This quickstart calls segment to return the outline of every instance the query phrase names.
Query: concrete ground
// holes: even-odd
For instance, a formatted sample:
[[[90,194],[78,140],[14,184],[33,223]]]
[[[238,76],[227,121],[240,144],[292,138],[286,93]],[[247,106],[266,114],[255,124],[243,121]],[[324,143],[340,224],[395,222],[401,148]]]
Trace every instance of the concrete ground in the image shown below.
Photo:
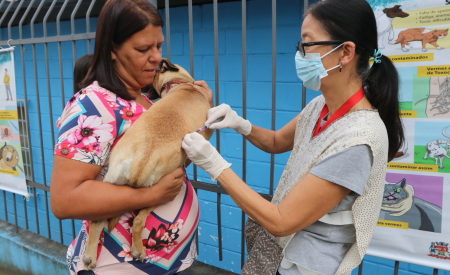
[[[68,274],[67,266],[65,262],[65,257],[67,246],[61,244],[21,228],[17,231],[15,226],[4,221],[0,220],[0,275],[64,275]],[[196,261],[190,268],[180,273],[182,275],[235,275],[237,274],[225,270]]]

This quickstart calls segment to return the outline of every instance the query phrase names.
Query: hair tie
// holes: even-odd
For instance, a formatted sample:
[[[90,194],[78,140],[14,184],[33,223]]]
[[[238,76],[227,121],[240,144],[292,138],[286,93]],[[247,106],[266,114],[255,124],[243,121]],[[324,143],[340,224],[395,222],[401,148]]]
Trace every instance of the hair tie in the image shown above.
[[[370,61],[374,62],[375,63],[381,63],[381,60],[380,59],[382,56],[383,55],[381,50],[377,49],[375,49],[373,54],[369,60]]]

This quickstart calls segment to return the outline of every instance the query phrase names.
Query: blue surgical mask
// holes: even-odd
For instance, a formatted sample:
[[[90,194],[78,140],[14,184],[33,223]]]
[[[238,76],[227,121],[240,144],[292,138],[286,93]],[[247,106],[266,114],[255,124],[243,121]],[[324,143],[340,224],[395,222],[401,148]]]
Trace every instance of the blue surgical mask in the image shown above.
[[[305,53],[304,57],[298,52],[296,53],[295,60],[297,73],[298,77],[302,80],[305,87],[316,91],[320,90],[321,83],[321,79],[327,76],[328,74],[327,72],[336,68],[340,67],[340,64],[327,70],[326,71],[324,67],[321,59],[334,51],[344,44],[342,43],[321,57],[319,53]]]

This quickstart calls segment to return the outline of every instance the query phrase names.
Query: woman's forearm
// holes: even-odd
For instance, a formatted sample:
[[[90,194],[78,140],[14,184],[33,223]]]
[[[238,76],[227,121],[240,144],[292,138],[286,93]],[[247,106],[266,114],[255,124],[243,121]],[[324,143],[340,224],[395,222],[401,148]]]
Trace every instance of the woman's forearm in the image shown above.
[[[278,235],[278,232],[283,232],[279,225],[282,225],[281,216],[277,205],[275,205],[265,199],[246,184],[230,169],[226,169],[219,175],[218,180],[239,207],[251,218],[266,229],[270,233],[274,235]]]
[[[266,129],[253,125],[252,124],[252,129],[249,135],[245,136],[245,138],[258,148],[268,153],[272,153],[277,154],[286,152],[292,150],[294,141],[295,130],[296,124],[298,120],[299,114],[297,116],[280,129],[276,131]]]
[[[93,180],[100,172],[101,167],[96,165],[88,164],[82,162],[64,158],[59,156],[54,156],[53,169],[50,187],[50,195],[52,211],[57,218],[62,219],[67,219],[100,220],[115,217],[127,212],[149,207],[157,206],[174,199],[178,194],[183,184],[184,175],[184,170],[179,168],[163,177],[155,184],[150,187],[136,188]]]
[[[261,150],[268,153],[275,153],[275,134],[276,132],[272,130],[266,129],[253,125],[252,124],[252,129],[249,135],[245,136],[245,138],[249,141],[255,146]]]
[[[153,187],[143,188],[132,188],[128,186],[121,186],[93,180],[89,180],[82,183],[72,190],[67,190],[64,196],[60,191],[58,196],[52,196],[52,208],[53,212],[57,218],[61,219],[102,220],[121,215],[126,212],[153,206],[157,206],[159,202],[151,191]]]
[[[267,201],[245,184],[232,170],[227,168],[219,175],[218,180],[235,202],[245,213],[268,231],[272,235],[278,237],[287,236],[299,231],[317,221],[327,213],[341,201],[350,193],[349,189],[320,178],[312,174],[308,174],[299,181],[280,203],[276,205]],[[317,197],[317,192],[322,195]]]

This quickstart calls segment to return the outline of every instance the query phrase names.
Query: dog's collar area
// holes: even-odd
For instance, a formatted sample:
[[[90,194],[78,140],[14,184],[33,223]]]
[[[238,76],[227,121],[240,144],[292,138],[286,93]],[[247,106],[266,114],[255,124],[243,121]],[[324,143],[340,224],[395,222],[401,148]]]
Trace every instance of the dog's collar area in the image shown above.
[[[194,85],[193,83],[177,81],[170,81],[163,84],[160,90],[160,94],[162,95],[164,90],[167,94],[169,90],[174,86],[182,84],[185,84],[193,86]]]

